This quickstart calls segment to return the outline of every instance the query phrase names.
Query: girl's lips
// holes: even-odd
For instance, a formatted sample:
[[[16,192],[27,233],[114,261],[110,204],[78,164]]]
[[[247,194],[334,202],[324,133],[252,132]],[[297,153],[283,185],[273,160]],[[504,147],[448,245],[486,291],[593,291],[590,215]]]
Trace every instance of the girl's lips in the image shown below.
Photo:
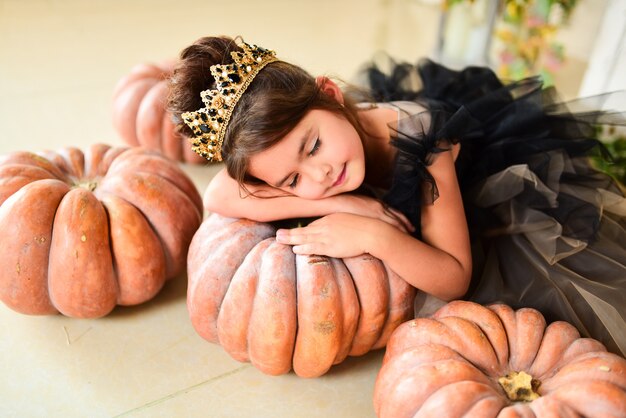
[[[335,187],[341,185],[345,179],[346,173],[346,165],[344,164],[341,172],[339,175],[339,176],[333,185],[333,187]]]

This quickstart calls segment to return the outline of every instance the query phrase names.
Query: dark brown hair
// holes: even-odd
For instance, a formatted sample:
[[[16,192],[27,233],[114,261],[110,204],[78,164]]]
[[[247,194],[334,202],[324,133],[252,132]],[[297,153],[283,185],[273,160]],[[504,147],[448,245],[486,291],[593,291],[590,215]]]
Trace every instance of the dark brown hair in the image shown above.
[[[363,137],[363,129],[357,118],[357,108],[347,96],[342,105],[333,98],[321,91],[313,76],[301,68],[283,61],[277,61],[267,65],[254,79],[238,102],[229,122],[222,147],[222,156],[229,175],[245,188],[244,183],[260,183],[257,179],[251,178],[247,173],[249,157],[273,146],[291,131],[310,110],[315,109],[327,110],[345,117]],[[209,70],[211,65],[233,62],[229,52],[240,50],[234,39],[227,37],[203,37],[182,51],[179,62],[170,80],[170,91],[168,107],[181,131],[188,136],[192,135],[191,131],[182,121],[180,115],[187,111],[194,111],[204,106],[200,96],[201,91],[215,88],[215,82]]]

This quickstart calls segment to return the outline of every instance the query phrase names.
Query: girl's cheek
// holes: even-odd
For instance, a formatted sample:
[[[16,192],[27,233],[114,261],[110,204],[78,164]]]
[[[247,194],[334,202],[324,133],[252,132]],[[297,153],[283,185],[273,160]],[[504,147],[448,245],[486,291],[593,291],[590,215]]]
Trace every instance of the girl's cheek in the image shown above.
[[[305,199],[312,200],[316,200],[324,198],[324,191],[322,190],[318,190],[318,188],[311,188],[311,189],[301,192],[303,193],[299,196]]]

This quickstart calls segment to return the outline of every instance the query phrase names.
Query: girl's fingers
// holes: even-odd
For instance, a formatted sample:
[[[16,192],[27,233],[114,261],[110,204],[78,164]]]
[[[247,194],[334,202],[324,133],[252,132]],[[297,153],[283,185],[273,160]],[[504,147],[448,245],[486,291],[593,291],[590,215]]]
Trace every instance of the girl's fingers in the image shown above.
[[[292,251],[296,254],[301,254],[305,255],[314,254],[323,254],[325,246],[323,236],[317,233],[315,229],[309,226],[305,228],[297,228],[289,230],[277,230],[276,237],[277,242],[288,245],[292,245]]]
[[[293,231],[285,230],[278,230],[276,233],[276,238],[277,242],[285,244],[293,245],[298,244],[303,242],[298,242],[298,241],[297,237],[302,235],[297,235],[292,232]]]
[[[276,237],[277,242],[288,245],[292,245],[292,251],[296,254],[316,254],[317,248],[320,244],[315,242],[313,236],[302,231],[303,227],[291,230],[277,230]]]
[[[296,254],[306,255],[315,254],[316,254],[315,248],[313,244],[305,244],[301,245],[295,245],[292,247],[292,251]]]
[[[307,228],[294,228],[296,229],[286,230],[281,229],[276,232],[276,240],[280,243],[292,245],[304,244],[313,241],[313,237],[314,233]]]

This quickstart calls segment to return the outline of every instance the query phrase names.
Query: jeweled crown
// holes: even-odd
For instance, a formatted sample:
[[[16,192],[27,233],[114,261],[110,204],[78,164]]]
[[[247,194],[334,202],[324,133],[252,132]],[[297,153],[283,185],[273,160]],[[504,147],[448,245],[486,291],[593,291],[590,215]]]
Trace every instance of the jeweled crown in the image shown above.
[[[193,112],[186,112],[181,115],[185,123],[190,127],[195,135],[190,139],[193,151],[212,162],[222,161],[221,151],[224,138],[232,113],[239,100],[258,73],[268,64],[278,60],[275,56],[276,52],[242,42],[240,46],[244,52],[236,51],[231,53],[234,62],[227,64],[218,64],[210,67],[210,71],[215,80],[216,89],[201,91],[201,97],[205,107]]]

